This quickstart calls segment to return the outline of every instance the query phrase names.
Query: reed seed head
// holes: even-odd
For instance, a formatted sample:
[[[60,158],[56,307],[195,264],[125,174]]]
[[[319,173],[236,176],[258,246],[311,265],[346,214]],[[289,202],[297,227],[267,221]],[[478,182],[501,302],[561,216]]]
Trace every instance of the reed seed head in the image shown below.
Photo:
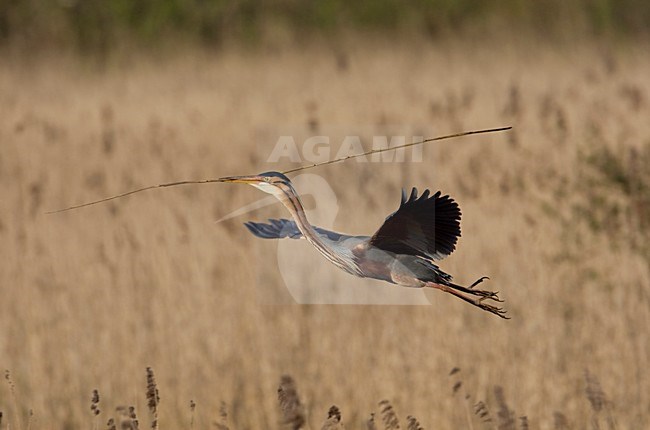
[[[151,367],[146,367],[147,391],[146,395],[147,399],[147,404],[152,418],[151,427],[152,429],[157,430],[158,428],[158,407],[160,400],[159,393],[156,382],[154,373]]]
[[[92,413],[96,416],[100,414],[99,403],[100,399],[99,394],[97,389],[94,389],[92,393],[91,402],[91,409]]]
[[[527,430],[529,429],[529,425],[527,416],[521,416],[520,418],[519,416],[520,424],[520,430]]]
[[[423,428],[415,417],[409,415],[408,417],[407,415],[407,430],[424,430]]]
[[[329,408],[328,412],[328,416],[321,427],[321,430],[339,430],[343,428],[341,424],[341,412],[337,406],[334,405]]]
[[[485,403],[486,402],[480,401],[474,405],[474,414],[480,418],[484,423],[488,423],[492,421],[492,420],[489,409]]]
[[[597,377],[586,370],[585,373],[585,392],[586,396],[589,401],[593,411],[597,413],[603,409],[606,402],[606,397],[604,392]]]
[[[116,430],[116,424],[114,418],[110,418],[107,422],[107,430]]]
[[[287,427],[296,430],[300,429],[305,425],[306,421],[304,409],[297,392],[296,385],[292,377],[288,375],[284,375],[281,379],[280,385],[278,389],[278,398],[282,415],[282,424]]]
[[[379,403],[381,416],[386,430],[393,430],[400,429],[399,421],[397,415],[392,406],[388,400],[383,400]]]

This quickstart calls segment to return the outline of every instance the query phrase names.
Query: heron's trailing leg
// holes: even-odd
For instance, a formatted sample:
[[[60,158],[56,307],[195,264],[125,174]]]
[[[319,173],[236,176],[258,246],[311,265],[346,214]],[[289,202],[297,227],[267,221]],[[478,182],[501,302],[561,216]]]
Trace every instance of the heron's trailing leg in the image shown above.
[[[433,283],[429,283],[426,285],[451,294],[473,305],[498,316],[504,319],[510,319],[506,315],[506,310],[502,308],[486,303],[485,300],[492,300],[498,302],[504,302],[498,296],[498,292],[493,292],[481,290],[474,290],[454,284],[446,285]],[[477,282],[473,286],[483,280],[483,278]]]

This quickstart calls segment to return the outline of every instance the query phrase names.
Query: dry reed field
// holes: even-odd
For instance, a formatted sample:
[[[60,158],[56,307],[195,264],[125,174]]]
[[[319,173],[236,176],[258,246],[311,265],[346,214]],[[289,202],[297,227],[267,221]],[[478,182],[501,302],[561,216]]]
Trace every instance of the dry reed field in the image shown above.
[[[134,428],[133,413],[141,427],[179,428],[337,428],[339,418],[346,428],[437,428],[644,429],[650,426],[649,340],[650,307],[650,60],[641,46],[603,47],[587,43],[558,50],[542,46],[352,40],[340,50],[318,42],[265,50],[177,53],[165,59],[125,55],[102,66],[64,58],[2,59],[0,69],[0,366],[8,371],[0,388],[1,429]],[[371,234],[398,205],[400,188],[438,189],[455,197],[463,211],[462,234],[457,251],[440,265],[464,285],[485,274],[491,278],[487,287],[500,291],[512,320],[505,321],[436,291],[426,291],[431,306],[293,305],[277,273],[276,244],[252,237],[241,223],[287,216],[279,204],[219,223],[214,221],[263,196],[251,187],[218,184],[162,189],[81,210],[52,215],[43,212],[161,182],[251,173],[295,167],[295,163],[268,165],[267,158],[280,134],[390,134],[393,126],[433,135],[506,125],[514,126],[513,132],[465,138],[426,145],[421,163],[344,163],[312,170],[334,189],[339,210],[333,226],[344,233]],[[306,245],[302,252],[329,269],[336,270]],[[343,274],[342,289],[361,281]]]

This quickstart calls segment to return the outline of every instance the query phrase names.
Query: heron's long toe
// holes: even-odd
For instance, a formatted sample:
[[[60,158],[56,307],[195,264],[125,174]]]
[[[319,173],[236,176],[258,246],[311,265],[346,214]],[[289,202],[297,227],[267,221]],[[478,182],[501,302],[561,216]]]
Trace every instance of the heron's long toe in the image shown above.
[[[473,294],[480,297],[479,301],[488,300],[486,299],[492,300],[496,302],[504,302],[504,300],[500,299],[498,295],[499,292],[497,290],[496,292],[483,290],[472,290],[472,294]]]
[[[475,305],[484,310],[494,314],[504,319],[509,319],[511,318],[506,315],[507,311],[505,309],[484,303],[483,304],[483,299],[479,299],[475,304]],[[500,301],[501,303],[501,300],[497,300]]]
[[[490,278],[486,276],[483,276],[477,280],[467,288],[471,289],[474,288],[476,286],[486,280],[489,280]]]
[[[459,289],[466,293],[470,294],[474,296],[480,297],[480,302],[487,299],[492,300],[498,302],[502,302],[504,301],[498,297],[498,292],[491,291],[485,290],[478,290],[472,289],[476,286],[486,280],[490,279],[489,277],[483,276],[468,287]]]

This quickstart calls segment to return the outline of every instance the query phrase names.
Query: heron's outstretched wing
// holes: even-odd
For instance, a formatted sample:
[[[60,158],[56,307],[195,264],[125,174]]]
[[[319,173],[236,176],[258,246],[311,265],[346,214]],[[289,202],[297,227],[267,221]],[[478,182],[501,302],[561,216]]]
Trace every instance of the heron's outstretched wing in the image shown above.
[[[249,221],[244,224],[252,234],[258,237],[268,239],[277,239],[284,238],[301,239],[303,236],[293,220],[283,219],[269,219],[267,223],[258,223]],[[314,227],[317,233],[333,241],[338,241],[348,236],[317,227]]]
[[[400,206],[397,211],[387,217],[384,223],[370,240],[370,244],[386,251],[401,254],[417,255],[437,260],[443,259],[454,251],[458,238],[461,234],[460,225],[461,212],[457,203],[447,195],[442,196],[440,190],[431,196],[429,190],[425,190],[419,198],[417,194],[417,189],[413,188],[408,200],[404,191],[402,191],[402,198]]]

